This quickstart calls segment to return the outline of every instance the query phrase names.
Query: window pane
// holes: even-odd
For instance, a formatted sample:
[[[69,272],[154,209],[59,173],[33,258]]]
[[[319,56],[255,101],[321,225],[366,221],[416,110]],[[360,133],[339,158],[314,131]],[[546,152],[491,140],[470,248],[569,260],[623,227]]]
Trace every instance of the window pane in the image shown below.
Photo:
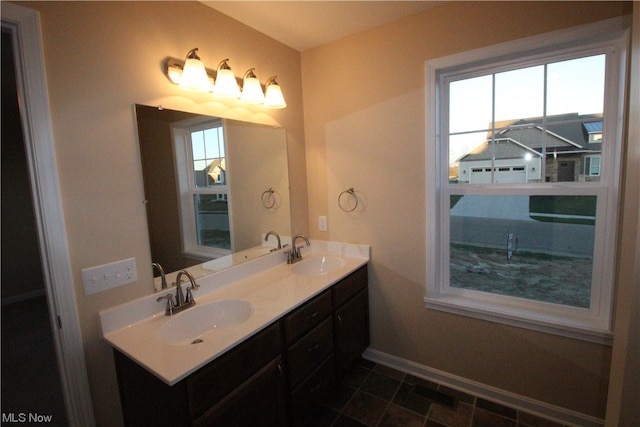
[[[479,183],[475,180],[471,181],[471,176],[473,172],[471,166],[475,169],[482,169],[493,166],[491,161],[492,155],[487,149],[487,132],[481,132],[477,133],[473,133],[454,135],[449,136],[449,183]]]
[[[596,196],[515,196],[457,195],[450,197],[450,286],[454,287],[576,307],[586,308],[590,306],[595,228]]]
[[[450,133],[462,132],[487,129],[492,121],[492,75],[451,82],[449,86],[449,129]]]
[[[194,194],[194,203],[198,245],[227,249],[231,249],[228,207],[225,194],[208,195]]]
[[[218,137],[220,136],[218,130],[223,128],[212,128],[204,131],[204,138],[205,142],[206,154],[207,158],[215,158],[224,157],[224,146],[223,141]]]
[[[202,131],[201,131],[191,133],[192,153],[194,160],[199,159],[203,159],[206,157],[204,149],[204,135]]]
[[[587,57],[554,63],[548,65],[547,102],[547,115],[554,115],[570,113],[589,114],[603,113],[604,100],[605,64],[605,55],[597,55],[595,56]]]
[[[502,121],[508,120],[512,121],[524,118],[529,118],[540,117],[543,115],[544,77],[544,66],[537,66],[495,74],[496,127],[500,127]]]

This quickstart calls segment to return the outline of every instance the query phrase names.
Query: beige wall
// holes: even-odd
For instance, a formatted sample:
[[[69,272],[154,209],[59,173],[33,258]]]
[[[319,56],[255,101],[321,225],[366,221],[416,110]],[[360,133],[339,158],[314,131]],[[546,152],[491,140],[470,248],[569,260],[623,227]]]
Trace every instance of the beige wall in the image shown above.
[[[425,292],[425,224],[428,219],[425,212],[425,61],[431,59],[523,37],[629,13],[632,4],[584,2],[468,2],[453,2],[375,29],[303,52],[302,67],[311,237],[372,244],[372,263],[370,284],[372,348],[436,369],[524,396],[604,419],[611,355],[609,347],[425,309],[423,299]],[[360,212],[347,214],[339,210],[337,200],[339,192],[351,187],[358,191],[366,208]],[[316,225],[318,215],[328,215],[329,232],[319,232]]]
[[[299,53],[197,2],[27,2],[19,4],[40,11],[41,23],[55,144],[69,245],[88,371],[96,418],[99,425],[111,426],[121,424],[117,386],[110,347],[101,341],[97,315],[99,311],[150,293],[153,289],[141,170],[133,105],[138,103],[282,126],[286,128],[292,173],[293,215],[296,232],[307,232],[307,210],[300,66]],[[209,68],[215,68],[219,61],[228,57],[237,75],[252,67],[263,81],[271,75],[277,74],[288,104],[285,110],[266,110],[257,106],[245,107],[237,101],[217,101],[206,95],[186,93],[167,81],[162,72],[162,62],[168,56],[181,58],[193,47],[200,47],[199,54]],[[81,269],[122,259],[136,256],[139,279],[136,283],[86,297],[82,288]]]

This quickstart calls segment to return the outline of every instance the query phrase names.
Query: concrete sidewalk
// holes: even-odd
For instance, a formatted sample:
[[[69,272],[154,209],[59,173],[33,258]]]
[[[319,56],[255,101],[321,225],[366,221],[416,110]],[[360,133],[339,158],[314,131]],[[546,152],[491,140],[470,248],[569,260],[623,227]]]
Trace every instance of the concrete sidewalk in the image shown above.
[[[529,215],[529,195],[515,196],[505,196],[499,195],[495,196],[481,195],[466,195],[459,200],[451,211],[451,216],[474,217],[498,219],[506,219],[524,221],[532,221]]]

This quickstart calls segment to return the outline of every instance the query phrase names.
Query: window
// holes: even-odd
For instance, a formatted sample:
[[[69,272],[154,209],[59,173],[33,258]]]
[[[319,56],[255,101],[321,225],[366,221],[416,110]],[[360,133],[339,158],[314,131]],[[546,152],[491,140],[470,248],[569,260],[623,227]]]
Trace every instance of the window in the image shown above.
[[[195,122],[188,120],[183,123],[174,124],[173,130],[180,196],[180,213],[183,251],[185,255],[196,258],[209,259],[231,254],[230,214],[228,205],[227,164],[225,149],[224,129],[220,120],[211,121],[208,117],[206,122]]]
[[[609,342],[615,249],[621,131],[626,33],[618,19],[576,29],[544,35],[428,62],[427,140],[428,244],[426,307],[599,342]],[[618,80],[604,76],[620,76]]]
[[[584,174],[590,176],[600,176],[600,155],[589,155],[585,157],[585,169]]]

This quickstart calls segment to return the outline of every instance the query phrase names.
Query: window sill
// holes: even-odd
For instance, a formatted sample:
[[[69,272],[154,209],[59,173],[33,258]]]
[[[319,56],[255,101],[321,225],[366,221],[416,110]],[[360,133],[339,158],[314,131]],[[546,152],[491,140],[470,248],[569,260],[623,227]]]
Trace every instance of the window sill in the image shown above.
[[[613,337],[609,331],[603,330],[593,321],[593,325],[587,325],[585,319],[580,319],[584,327],[579,327],[565,319],[550,315],[542,315],[537,311],[512,308],[504,305],[492,304],[482,301],[477,301],[457,296],[449,295],[434,297],[425,297],[424,301],[426,308],[460,315],[531,330],[595,343],[610,346],[612,345]]]

